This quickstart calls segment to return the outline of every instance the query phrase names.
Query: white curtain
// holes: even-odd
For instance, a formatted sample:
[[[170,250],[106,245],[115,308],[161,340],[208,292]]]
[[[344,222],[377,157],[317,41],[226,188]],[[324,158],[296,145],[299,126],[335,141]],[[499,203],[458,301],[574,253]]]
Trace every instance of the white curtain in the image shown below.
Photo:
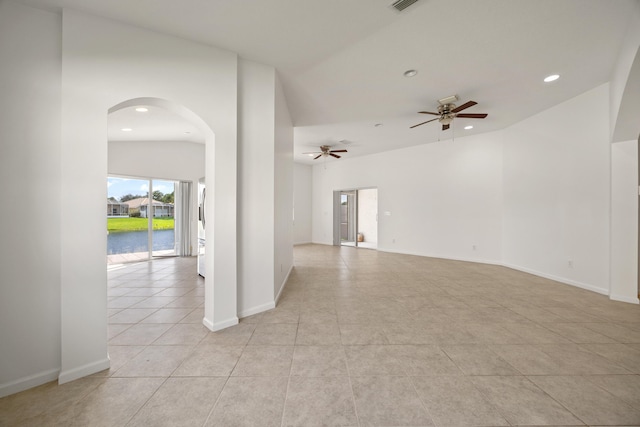
[[[177,246],[176,250],[176,254],[182,257],[191,256],[192,252],[191,239],[191,193],[192,183],[190,182],[180,181],[176,187],[176,195],[175,199],[176,211],[176,219],[175,223],[176,237],[176,242]]]

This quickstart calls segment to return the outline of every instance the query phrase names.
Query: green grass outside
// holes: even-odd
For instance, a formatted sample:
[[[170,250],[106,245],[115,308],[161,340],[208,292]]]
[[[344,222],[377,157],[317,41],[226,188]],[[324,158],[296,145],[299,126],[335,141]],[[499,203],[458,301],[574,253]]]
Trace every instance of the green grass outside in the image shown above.
[[[107,218],[107,230],[110,232],[118,232],[137,231],[148,230],[148,218],[136,218],[124,217],[122,218]],[[174,218],[153,218],[153,230],[163,230],[174,229]]]

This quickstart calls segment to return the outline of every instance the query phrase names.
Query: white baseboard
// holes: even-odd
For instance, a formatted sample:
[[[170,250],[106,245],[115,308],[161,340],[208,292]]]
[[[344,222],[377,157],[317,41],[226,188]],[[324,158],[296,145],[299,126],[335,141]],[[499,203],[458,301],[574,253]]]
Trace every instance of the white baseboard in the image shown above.
[[[319,245],[333,246],[333,242],[323,242],[313,241],[309,243]]]
[[[499,261],[477,258],[472,258],[452,257],[439,254],[430,254],[408,251],[389,250],[388,248],[382,248],[378,247],[377,251],[383,252],[394,253],[417,256],[432,258],[459,261],[477,263],[502,266],[503,264]]]
[[[302,242],[294,242],[294,246],[300,245],[311,244],[314,242],[310,241],[304,241]]]
[[[72,369],[66,370],[61,371],[58,380],[58,384],[64,384],[86,376],[91,375],[104,370],[109,369],[110,365],[110,361],[108,355],[106,358],[78,367]]]
[[[33,375],[21,378],[5,383],[0,384],[0,398],[26,390],[49,382],[54,381],[58,378],[60,369],[56,368]]]
[[[203,319],[203,325],[210,330],[213,331],[213,322],[212,322],[208,319],[205,316]]]
[[[203,325],[213,332],[215,332],[232,326],[237,325],[239,321],[238,317],[234,317],[220,322],[214,323],[205,317],[203,320]]]
[[[383,252],[394,253],[443,259],[478,263],[502,266],[552,280],[569,285],[608,296],[611,300],[634,304],[640,304],[640,299],[636,297],[631,297],[614,294],[610,295],[608,289],[603,288],[573,280],[566,278],[545,273],[516,265],[493,260],[450,257],[434,254],[429,254],[406,251],[392,250],[388,248],[378,247],[377,250]],[[320,242],[312,242],[315,244],[327,244]]]
[[[287,282],[290,275],[293,270],[294,266],[292,265],[291,265],[285,277],[278,293],[276,296],[275,300],[275,304],[276,306],[278,302],[285,287]]]
[[[512,264],[504,263],[502,265],[509,268],[552,280],[594,292],[605,295],[608,295],[608,290],[606,289],[587,284],[569,279],[545,273],[541,272],[531,269]]]
[[[266,311],[275,308],[280,297],[285,287],[289,277],[294,268],[295,267],[291,266],[288,271],[281,285],[280,290],[276,296],[274,301],[259,305],[251,308],[245,309],[239,312],[238,315],[239,318],[243,318]]]
[[[269,310],[275,308],[275,302],[270,302],[268,303],[262,304],[248,309],[242,310],[242,311],[238,313],[238,317],[243,318]]]
[[[612,294],[608,296],[611,300],[628,303],[635,304],[640,304],[640,300],[636,297],[630,297],[614,294]]]

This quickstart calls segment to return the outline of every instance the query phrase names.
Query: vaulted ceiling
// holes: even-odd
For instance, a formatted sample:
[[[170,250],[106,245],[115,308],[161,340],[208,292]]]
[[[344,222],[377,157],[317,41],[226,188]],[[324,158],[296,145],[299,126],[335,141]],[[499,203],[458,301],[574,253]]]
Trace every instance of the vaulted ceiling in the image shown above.
[[[244,58],[275,66],[282,81],[295,128],[295,161],[312,163],[312,158],[300,154],[320,145],[348,148],[350,157],[472,134],[501,129],[610,80],[613,66],[628,27],[629,17],[638,5],[638,0],[420,0],[400,13],[390,6],[392,0],[137,0],[21,0],[26,4],[56,10],[67,7],[231,50]],[[437,100],[455,94],[463,101],[474,100],[479,104],[464,111],[470,113],[489,113],[485,120],[456,118],[450,130],[443,132],[437,121],[412,129],[408,127],[428,119],[417,111],[436,111]],[[546,84],[541,80],[549,74],[560,74],[560,80]],[[402,74],[411,68],[418,74],[409,78]],[[465,125],[474,125],[472,130],[463,130]]]

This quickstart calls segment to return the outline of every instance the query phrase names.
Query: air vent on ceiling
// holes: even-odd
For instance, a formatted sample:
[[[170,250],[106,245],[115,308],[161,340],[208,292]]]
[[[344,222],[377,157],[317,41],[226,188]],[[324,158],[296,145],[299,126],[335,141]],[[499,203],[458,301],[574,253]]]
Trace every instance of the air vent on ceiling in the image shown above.
[[[391,6],[398,11],[403,11],[403,10],[417,2],[419,0],[396,0]]]

